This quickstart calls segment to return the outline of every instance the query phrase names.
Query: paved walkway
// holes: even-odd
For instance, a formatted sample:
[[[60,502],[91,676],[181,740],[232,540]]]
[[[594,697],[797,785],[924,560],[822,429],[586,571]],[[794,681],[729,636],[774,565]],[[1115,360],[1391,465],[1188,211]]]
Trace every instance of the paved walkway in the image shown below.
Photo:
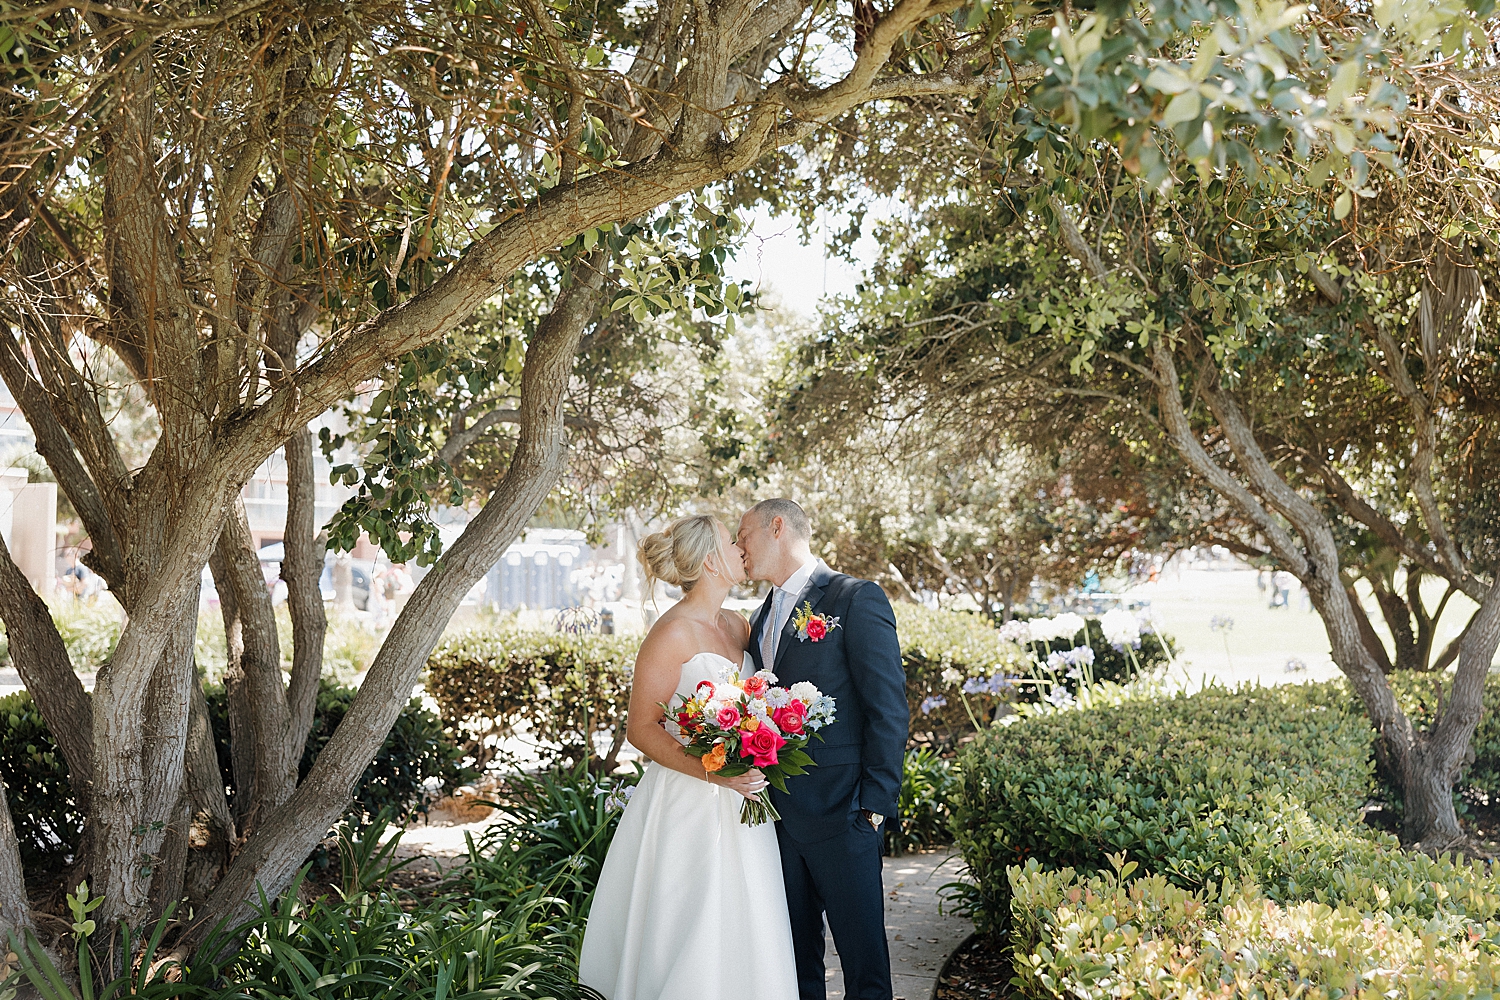
[[[938,975],[946,958],[973,930],[971,923],[949,913],[939,913],[938,888],[956,879],[963,868],[962,859],[949,848],[885,859],[883,873],[886,896],[886,930],[891,953],[894,1000],[930,1000],[934,992]],[[829,1000],[844,1000],[846,994],[835,948],[829,934],[827,986]]]

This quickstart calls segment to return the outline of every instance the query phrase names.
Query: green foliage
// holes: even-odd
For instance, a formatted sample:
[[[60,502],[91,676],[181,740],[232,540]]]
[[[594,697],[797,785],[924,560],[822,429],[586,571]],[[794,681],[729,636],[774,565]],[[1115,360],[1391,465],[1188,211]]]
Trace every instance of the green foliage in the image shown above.
[[[440,719],[424,706],[420,698],[412,698],[403,709],[381,747],[357,783],[348,816],[355,823],[372,820],[385,809],[401,822],[418,813],[425,814],[429,804],[472,778],[472,772],[461,766],[462,753],[445,735]],[[305,778],[355,699],[357,689],[324,681],[320,686],[314,719],[299,767],[299,781]]]
[[[1488,866],[1404,852],[1396,840],[1362,826],[1357,818],[1372,776],[1371,733],[1341,683],[1233,690],[1211,689],[1190,696],[1104,700],[1097,708],[1041,714],[987,733],[963,759],[953,825],[976,882],[964,892],[982,930],[1010,929],[1018,986],[1032,997],[1195,996],[1229,982],[1246,995],[1338,997],[1357,973],[1369,995],[1462,996],[1493,986],[1500,967],[1500,874]]]
[[[1011,870],[1015,981],[1025,996],[1074,1000],[1137,995],[1170,998],[1218,995],[1232,984],[1234,995],[1268,998],[1407,997],[1455,998],[1493,995],[1500,986],[1500,893],[1492,870],[1422,857],[1412,865],[1432,881],[1421,890],[1440,896],[1434,905],[1410,908],[1390,899],[1374,906],[1337,897],[1279,902],[1265,898],[1255,881],[1228,877],[1195,890],[1180,887],[1161,874],[1129,878],[1136,864],[1123,862],[1118,870],[1085,877],[1070,869],[1047,871],[1034,860]],[[1410,872],[1385,868],[1382,861],[1401,854],[1393,845],[1381,853],[1374,850],[1354,866],[1357,875],[1400,892],[1411,891]]]
[[[1031,665],[1022,648],[1001,638],[989,618],[977,613],[936,610],[903,602],[893,604],[902,651],[912,731],[930,733],[937,741],[947,743],[993,718],[997,706],[1015,698],[1015,688],[1008,682],[997,682],[995,689],[961,694],[961,687],[967,679],[1014,678],[1025,674]]]
[[[482,764],[490,761],[500,740],[519,736],[535,744],[538,751],[556,761],[581,762],[594,758],[593,738],[597,734],[609,734],[617,752],[623,741],[631,675],[639,637],[533,632],[507,629],[470,631],[441,644],[429,659],[425,689],[436,701],[448,732],[464,735],[466,751]],[[612,766],[613,752],[604,763]]]
[[[1009,914],[1006,869],[1034,858],[1048,868],[1070,867],[1086,872],[1105,869],[1109,854],[1121,854],[1188,887],[1200,886],[1222,876],[1227,858],[1265,854],[1264,866],[1275,867],[1273,845],[1282,843],[1304,818],[1337,829],[1352,823],[1371,786],[1370,735],[1367,724],[1355,713],[1324,704],[1330,694],[1317,685],[1230,691],[1214,687],[1190,696],[1128,699],[1089,710],[1052,712],[986,730],[960,757],[960,788],[953,802],[952,829],[974,879],[972,906],[981,929],[1001,928]],[[1274,898],[1303,891],[1298,880],[1325,877],[1288,864],[1265,889]]]
[[[112,597],[101,596],[89,599],[59,601],[49,604],[51,615],[76,670],[87,672],[96,671],[106,663],[112,655],[122,627],[122,611]]]
[[[293,996],[319,1000],[404,1000],[409,997],[460,1000],[597,1000],[596,994],[576,984],[576,958],[598,873],[620,815],[622,792],[639,778],[599,779],[582,768],[519,778],[507,789],[504,820],[489,828],[480,843],[470,842],[469,857],[435,888],[419,895],[399,888],[389,876],[407,863],[394,861],[400,833],[381,842],[393,812],[387,810],[362,832],[347,824],[338,830],[341,877],[337,889],[321,893],[299,880],[278,900],[263,900],[258,915],[237,928],[220,928],[171,979],[145,961],[127,978],[83,996],[70,992],[39,946],[27,952],[25,971],[50,1000],[104,1000],[126,995],[160,998],[182,996],[208,1000],[270,1000]]]
[[[73,800],[66,764],[59,748],[28,691],[22,691],[0,698],[0,775],[15,826],[23,866],[27,871],[56,870],[71,860],[81,841],[84,819]]]
[[[582,925],[624,805],[642,775],[640,767],[626,777],[597,776],[584,761],[570,768],[553,770],[533,776],[522,774],[507,780],[497,801],[507,820],[489,829],[477,844],[471,845],[469,864],[455,877],[482,886],[503,883],[514,865],[519,865],[527,879],[548,886],[550,894],[564,901],[567,910],[581,919],[572,929],[578,936],[571,945],[575,951],[581,944]]]
[[[412,699],[399,715],[389,735],[356,785],[348,819],[359,826],[388,808],[399,821],[424,812],[431,801],[468,780],[470,775],[460,764],[461,753],[445,736],[438,718],[417,699]],[[358,690],[324,679],[320,683],[313,722],[299,766],[299,780],[305,777],[353,702]],[[232,799],[235,792],[226,693],[220,685],[205,685],[205,694],[222,777]]]
[[[908,750],[904,758],[899,807],[899,824],[888,824],[885,836],[887,851],[892,854],[901,854],[950,842],[949,824],[951,812],[950,800],[958,784],[952,760],[939,755],[930,748],[922,747]]]

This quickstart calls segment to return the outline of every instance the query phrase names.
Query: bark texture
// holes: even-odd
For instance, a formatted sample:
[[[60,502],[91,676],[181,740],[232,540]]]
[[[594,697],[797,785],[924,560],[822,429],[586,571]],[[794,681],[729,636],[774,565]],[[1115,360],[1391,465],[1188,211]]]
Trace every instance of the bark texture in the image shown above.
[[[3,783],[0,783],[0,943],[7,941],[10,934],[20,934],[34,930],[30,914],[30,907],[26,892],[17,836]]]
[[[591,255],[575,266],[577,281],[561,295],[528,346],[523,375],[519,439],[508,472],[485,506],[417,587],[388,634],[354,702],[310,772],[289,801],[252,834],[188,934],[198,940],[220,919],[240,920],[248,916],[257,889],[274,896],[286,886],[310,850],[349,805],[354,784],[376,752],[406,701],[428,656],[465,593],[493,566],[549,493],[563,469],[567,450],[562,405],[579,338],[600,297],[601,276],[592,269],[599,257]]]

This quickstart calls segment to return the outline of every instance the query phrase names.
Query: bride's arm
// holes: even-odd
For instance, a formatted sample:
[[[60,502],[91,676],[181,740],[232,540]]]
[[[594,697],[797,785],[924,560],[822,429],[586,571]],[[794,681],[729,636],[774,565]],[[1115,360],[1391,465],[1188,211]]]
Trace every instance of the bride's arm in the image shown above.
[[[687,775],[727,787],[748,797],[764,789],[766,782],[760,771],[752,769],[744,775],[728,778],[706,772],[699,758],[685,752],[680,742],[663,728],[664,713],[661,707],[673,699],[683,663],[695,653],[693,637],[688,629],[679,629],[669,621],[651,632],[643,644],[636,660],[627,719],[627,738],[630,744],[654,762]]]

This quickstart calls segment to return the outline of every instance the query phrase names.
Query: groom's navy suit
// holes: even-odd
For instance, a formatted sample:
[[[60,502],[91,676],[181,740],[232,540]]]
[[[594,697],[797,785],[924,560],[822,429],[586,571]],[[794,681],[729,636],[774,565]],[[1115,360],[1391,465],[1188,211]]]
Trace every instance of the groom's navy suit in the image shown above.
[[[859,1000],[891,1000],[890,958],[884,929],[881,871],[881,834],[864,819],[861,809],[896,819],[909,718],[904,673],[892,609],[879,585],[834,572],[820,562],[795,605],[840,621],[821,641],[798,640],[792,614],[778,639],[774,666],[762,663],[762,629],[770,615],[771,595],[753,620],[750,650],[757,669],[772,669],[781,687],[808,680],[836,701],[836,719],[807,747],[817,766],[789,780],[789,793],[771,792],[772,802],[783,818],[777,825],[797,966],[800,1000],[825,1000],[823,916],[826,911],[843,969],[847,996]]]

